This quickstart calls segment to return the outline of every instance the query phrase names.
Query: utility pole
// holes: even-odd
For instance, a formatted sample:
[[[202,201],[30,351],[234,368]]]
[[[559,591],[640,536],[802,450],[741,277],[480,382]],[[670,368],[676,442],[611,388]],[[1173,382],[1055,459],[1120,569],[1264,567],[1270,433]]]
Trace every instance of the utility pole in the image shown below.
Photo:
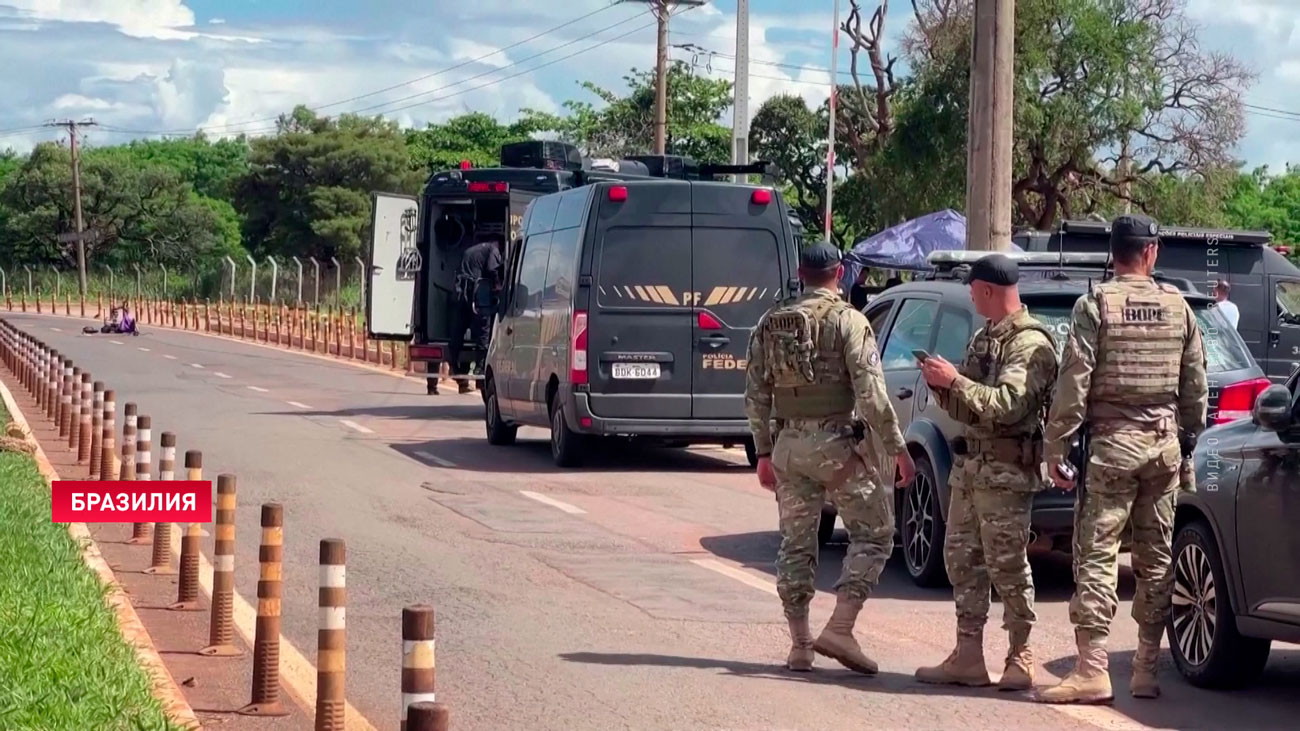
[[[826,242],[833,242],[833,205],[837,111],[838,87],[838,56],[840,25],[840,1],[835,0],[834,5],[830,68],[830,94],[828,102],[829,114],[829,124],[826,169],[827,184],[825,198],[824,237]]]
[[[976,0],[972,40],[972,63],[968,136],[967,210],[968,219],[967,248],[971,250],[1004,250],[1009,248],[1011,233],[1011,193],[1014,40],[1015,0]]]
[[[73,186],[75,226],[75,236],[78,266],[79,294],[84,297],[87,289],[87,273],[86,268],[85,235],[82,211],[79,160],[78,127],[97,126],[95,119],[87,119],[79,122],[72,120],[53,121],[47,124],[48,127],[66,127],[69,133]]]
[[[732,162],[736,165],[744,165],[749,163],[748,145],[749,123],[748,103],[749,87],[749,0],[737,0],[735,72],[733,111],[733,137]],[[746,176],[736,174],[734,183],[745,183]]]
[[[674,6],[697,6],[706,4],[708,0],[623,0],[627,2],[638,2],[648,4],[658,23],[657,57],[656,64],[656,95],[654,119],[654,133],[655,155],[666,155],[668,54],[669,48],[669,20]]]

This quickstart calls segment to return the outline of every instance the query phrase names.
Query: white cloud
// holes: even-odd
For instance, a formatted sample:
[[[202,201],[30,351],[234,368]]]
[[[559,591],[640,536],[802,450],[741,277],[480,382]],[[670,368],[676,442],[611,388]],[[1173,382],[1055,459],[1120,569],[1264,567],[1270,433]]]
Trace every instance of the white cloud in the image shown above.
[[[183,33],[175,29],[194,26],[195,14],[180,0],[6,0],[6,4],[16,9],[20,15],[44,21],[103,23],[115,26],[128,36],[181,39],[193,37],[193,33]]]
[[[207,22],[213,25],[217,25],[226,24],[226,19],[218,17],[214,17]]]

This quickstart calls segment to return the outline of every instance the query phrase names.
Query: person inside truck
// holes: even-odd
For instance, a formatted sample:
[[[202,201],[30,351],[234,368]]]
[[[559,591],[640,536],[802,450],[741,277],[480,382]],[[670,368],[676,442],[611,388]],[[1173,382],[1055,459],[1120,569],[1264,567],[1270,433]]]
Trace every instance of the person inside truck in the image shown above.
[[[1214,289],[1214,294],[1217,301],[1217,308],[1234,328],[1237,328],[1239,320],[1239,310],[1236,304],[1229,299],[1231,289],[1230,285],[1227,281],[1219,280]]]
[[[472,345],[486,353],[489,342],[492,316],[497,294],[501,286],[503,265],[502,247],[503,241],[499,235],[487,234],[478,237],[477,242],[463,253],[456,279],[456,298],[453,313],[449,352],[451,368],[454,374],[461,375],[460,360],[463,351],[465,332],[469,330]],[[459,391],[464,393],[470,390],[468,381],[459,380]]]

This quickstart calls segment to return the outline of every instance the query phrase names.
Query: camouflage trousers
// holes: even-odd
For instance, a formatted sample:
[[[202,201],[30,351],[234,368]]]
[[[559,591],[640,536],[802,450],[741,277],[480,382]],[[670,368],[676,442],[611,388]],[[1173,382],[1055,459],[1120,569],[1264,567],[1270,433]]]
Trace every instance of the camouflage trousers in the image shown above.
[[[1034,491],[1014,490],[1005,486],[1009,472],[1016,477],[1026,472],[1022,468],[976,459],[963,459],[952,471],[947,532],[944,547],[947,575],[953,586],[959,636],[975,636],[984,630],[990,608],[990,587],[996,588],[1003,605],[1003,628],[1010,632],[1027,634],[1035,621],[1033,580],[1027,554]],[[1016,481],[1028,488],[1029,477]]]
[[[894,545],[893,491],[881,481],[878,469],[857,454],[848,423],[837,420],[798,419],[787,421],[774,446],[772,463],[777,480],[776,492],[779,505],[781,541],[777,562],[778,590],[787,618],[805,617],[815,590],[814,581],[819,551],[817,536],[821,510],[827,499],[836,507],[849,536],[849,546],[835,590],[854,599],[866,599],[877,582]]]
[[[1123,529],[1131,521],[1132,528],[1131,551],[1136,590],[1131,614],[1141,628],[1154,628],[1163,625],[1170,609],[1172,581],[1172,533],[1181,457],[1176,437],[1148,432],[1126,432],[1093,437],[1086,475],[1086,491],[1076,503],[1074,546],[1075,593],[1070,604],[1070,621],[1097,639],[1106,638],[1117,608],[1118,556]]]

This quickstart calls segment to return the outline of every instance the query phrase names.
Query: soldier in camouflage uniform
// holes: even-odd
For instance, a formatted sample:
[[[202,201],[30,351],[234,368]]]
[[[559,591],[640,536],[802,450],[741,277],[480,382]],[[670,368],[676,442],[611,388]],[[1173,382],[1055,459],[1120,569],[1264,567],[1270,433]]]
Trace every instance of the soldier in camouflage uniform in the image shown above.
[[[799,671],[812,670],[814,650],[857,672],[875,674],[878,665],[863,653],[852,633],[855,621],[892,551],[894,534],[893,497],[879,463],[872,455],[869,436],[856,442],[853,423],[854,411],[882,441],[900,475],[900,485],[910,482],[915,471],[886,390],[876,344],[867,319],[837,295],[836,282],[843,276],[839,250],[824,241],[806,248],[799,259],[804,292],[775,306],[761,319],[749,343],[746,396],[746,410],[757,453],[759,483],[777,494],[782,539],[777,564],[778,588],[793,640],[786,667]],[[837,587],[837,602],[833,615],[814,642],[808,616],[818,558],[817,532],[822,508],[828,497],[838,510],[851,541]]]
[[[1009,632],[1009,648],[998,688],[1006,690],[1028,690],[1033,684],[1033,657],[1028,643],[1035,618],[1033,581],[1027,555],[1033,499],[1047,482],[1042,470],[1042,427],[1057,368],[1057,353],[1053,336],[1019,301],[1017,264],[1003,254],[991,254],[974,262],[967,276],[975,309],[988,323],[973,336],[960,370],[936,354],[923,361],[922,374],[940,405],[965,428],[953,448],[957,456],[949,479],[950,499],[944,554],[948,576],[953,586],[957,617],[956,649],[938,666],[917,669],[916,678],[923,682],[985,687],[991,683],[984,659],[983,634],[990,606],[990,584],[996,588],[1003,604],[1003,628]]]
[[[1065,463],[1071,440],[1086,422],[1090,443],[1082,495],[1076,502],[1074,546],[1075,593],[1069,606],[1079,652],[1076,668],[1057,686],[1040,692],[1039,700],[1055,703],[1110,703],[1113,699],[1105,645],[1117,605],[1117,559],[1122,530],[1132,521],[1132,564],[1137,584],[1132,613],[1139,626],[1139,643],[1134,657],[1130,691],[1137,698],[1154,698],[1160,694],[1155,669],[1171,599],[1171,541],[1180,462],[1180,429],[1184,438],[1193,441],[1206,425],[1207,389],[1203,343],[1193,312],[1177,289],[1151,279],[1158,253],[1158,225],[1150,218],[1136,215],[1119,217],[1112,225],[1110,247],[1116,276],[1076,302],[1046,431],[1044,458],[1054,482],[1063,489],[1073,489],[1076,475]]]

